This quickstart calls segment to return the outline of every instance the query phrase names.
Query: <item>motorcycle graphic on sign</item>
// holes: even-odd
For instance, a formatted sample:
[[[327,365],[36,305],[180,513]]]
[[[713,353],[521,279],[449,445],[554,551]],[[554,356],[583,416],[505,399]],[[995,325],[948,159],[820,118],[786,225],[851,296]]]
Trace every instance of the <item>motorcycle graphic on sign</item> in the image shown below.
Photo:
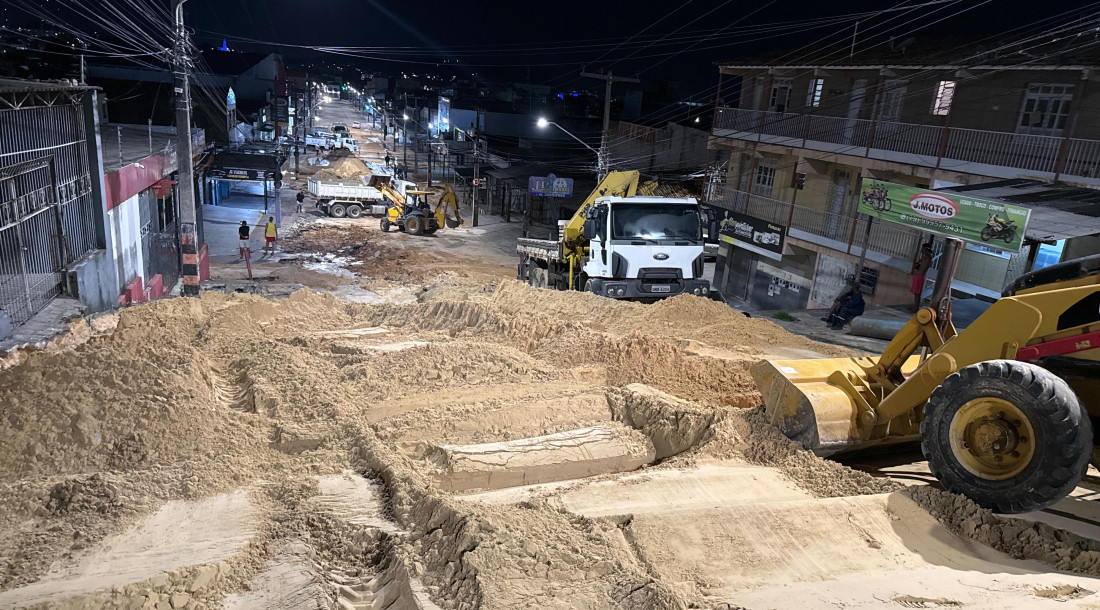
[[[862,201],[873,208],[878,211],[890,211],[892,204],[888,196],[888,191],[885,187],[875,184],[872,188],[863,190],[862,195]]]
[[[1007,218],[1001,218],[996,215],[990,215],[986,225],[981,231],[981,239],[984,241],[990,241],[996,239],[1002,239],[1007,243],[1011,243],[1015,238],[1018,228],[1014,220]]]

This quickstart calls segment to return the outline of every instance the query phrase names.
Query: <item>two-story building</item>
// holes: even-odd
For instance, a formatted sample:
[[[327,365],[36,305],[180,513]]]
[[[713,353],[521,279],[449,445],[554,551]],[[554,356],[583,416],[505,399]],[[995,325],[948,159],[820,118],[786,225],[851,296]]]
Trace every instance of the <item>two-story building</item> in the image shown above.
[[[905,226],[874,221],[868,231],[868,217],[857,213],[863,177],[929,189],[944,189],[1017,179],[1092,189],[1100,187],[1100,84],[1096,82],[1100,57],[1065,47],[1059,54],[1003,47],[993,51],[924,51],[908,45],[833,62],[730,61],[718,65],[728,104],[717,107],[709,148],[730,153],[728,165],[707,196],[718,207],[783,227],[786,231],[782,254],[727,242],[715,282],[727,296],[743,299],[760,308],[827,307],[857,267],[866,240],[864,285],[872,303],[887,304],[911,303],[908,274],[920,245],[934,236]],[[1040,221],[1027,231],[1022,251],[1011,253],[971,245],[964,251],[954,289],[989,298],[999,293],[1006,280],[1036,265],[1073,253],[1096,252],[1100,225],[1085,206],[1055,230]],[[1092,192],[1053,185],[1058,198],[1088,197]],[[1033,209],[1033,219],[1049,218],[1041,200],[1023,204]]]

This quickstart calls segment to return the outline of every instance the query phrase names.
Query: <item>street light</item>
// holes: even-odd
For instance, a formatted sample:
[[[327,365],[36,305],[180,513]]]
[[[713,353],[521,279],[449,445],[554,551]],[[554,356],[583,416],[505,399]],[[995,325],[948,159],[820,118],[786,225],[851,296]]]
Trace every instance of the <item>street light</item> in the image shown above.
[[[407,123],[409,116],[403,113],[402,138],[403,136],[403,163],[405,175],[404,174],[404,179],[408,180],[407,165]]]
[[[597,167],[598,181],[602,182],[607,172],[606,158],[601,151],[595,149],[584,141],[555,122],[540,117],[537,121],[537,127],[544,128],[549,125],[553,125],[580,143],[588,149],[597,155]]]

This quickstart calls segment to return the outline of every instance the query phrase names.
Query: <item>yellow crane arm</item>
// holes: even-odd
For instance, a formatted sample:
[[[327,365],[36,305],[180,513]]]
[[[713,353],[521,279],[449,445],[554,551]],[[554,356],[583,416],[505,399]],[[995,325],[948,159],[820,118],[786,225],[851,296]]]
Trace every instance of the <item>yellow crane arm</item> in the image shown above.
[[[606,196],[632,197],[636,195],[640,175],[638,171],[611,171],[589,195],[571,218],[562,231],[562,239],[564,243],[580,246],[580,241],[583,237],[583,226],[588,210],[598,198]]]

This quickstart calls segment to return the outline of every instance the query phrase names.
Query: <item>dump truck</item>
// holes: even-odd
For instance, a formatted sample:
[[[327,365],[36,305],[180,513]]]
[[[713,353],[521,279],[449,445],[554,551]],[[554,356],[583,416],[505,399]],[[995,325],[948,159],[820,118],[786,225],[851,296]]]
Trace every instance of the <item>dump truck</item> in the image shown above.
[[[949,278],[942,269],[931,307],[923,308],[900,330],[878,358],[765,360],[749,369],[761,392],[768,417],[784,434],[821,456],[908,442],[918,442],[931,470],[945,490],[966,495],[980,505],[1003,513],[1027,512],[1048,506],[1072,492],[1096,454],[1092,426],[1100,414],[1100,255],[1070,261],[1025,274],[1008,285],[999,299],[960,333],[956,331],[950,316]]]
[[[311,177],[307,183],[309,192],[316,199],[318,208],[331,217],[340,218],[358,218],[364,214],[380,215],[386,213],[382,190],[361,181],[331,179],[326,181]]]
[[[585,200],[572,217],[561,226],[557,239],[520,238],[516,246],[519,256],[518,279],[536,287],[564,290],[581,290],[617,299],[657,299],[685,293],[708,297],[710,288],[709,282],[701,278],[704,268],[703,215],[699,201],[689,197],[661,197],[647,196],[656,185],[639,187],[639,173],[635,171],[612,171]]]

